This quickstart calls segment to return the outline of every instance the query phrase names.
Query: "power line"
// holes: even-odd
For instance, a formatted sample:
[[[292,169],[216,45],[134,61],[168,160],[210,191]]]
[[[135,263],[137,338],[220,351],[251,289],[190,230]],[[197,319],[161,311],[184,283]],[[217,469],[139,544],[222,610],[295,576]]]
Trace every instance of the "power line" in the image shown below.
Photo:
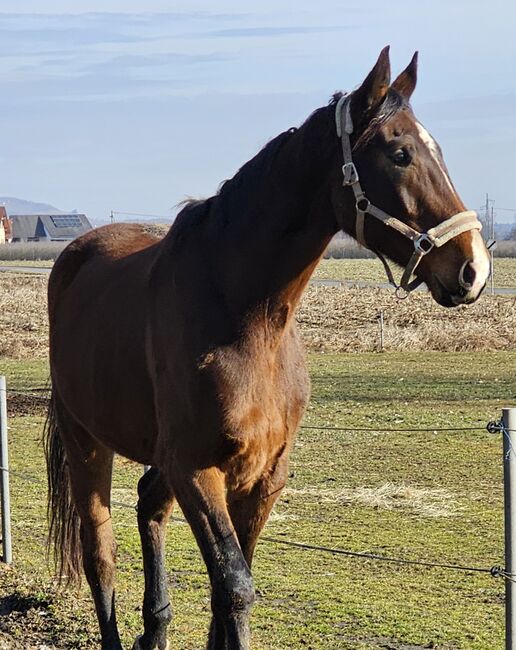
[[[352,432],[393,432],[391,433],[408,432],[414,433],[421,432],[441,432],[464,431],[486,431],[486,427],[444,427],[422,428],[385,428],[373,427],[369,428],[365,427],[339,427],[327,426],[305,425],[301,425],[300,429],[323,430],[333,431]]]
[[[166,215],[149,213],[129,212],[115,211],[111,211],[111,214],[114,215],[133,216],[152,217],[171,219],[172,219],[172,215]]]

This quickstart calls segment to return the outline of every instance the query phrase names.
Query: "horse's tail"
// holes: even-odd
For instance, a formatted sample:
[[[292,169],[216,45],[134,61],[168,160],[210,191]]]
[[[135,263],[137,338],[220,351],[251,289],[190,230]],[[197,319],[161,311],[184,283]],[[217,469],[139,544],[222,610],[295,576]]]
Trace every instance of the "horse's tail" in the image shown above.
[[[59,429],[59,420],[56,402],[55,391],[50,398],[43,440],[47,466],[48,492],[47,514],[49,523],[49,533],[47,551],[50,556],[53,545],[53,556],[55,568],[60,583],[78,585],[80,580],[82,561],[82,546],[80,538],[80,518],[72,497],[70,479],[69,468]]]

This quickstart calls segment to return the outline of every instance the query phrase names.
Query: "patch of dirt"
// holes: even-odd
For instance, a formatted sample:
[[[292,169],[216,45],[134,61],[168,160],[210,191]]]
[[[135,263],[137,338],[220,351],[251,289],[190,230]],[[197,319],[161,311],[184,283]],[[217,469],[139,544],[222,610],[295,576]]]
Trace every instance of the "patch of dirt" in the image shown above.
[[[457,646],[449,645],[437,645],[433,641],[423,645],[419,644],[406,643],[393,638],[385,637],[368,637],[362,638],[354,636],[352,637],[342,637],[345,642],[350,643],[366,643],[371,649],[382,650],[427,650],[431,649],[452,650]]]
[[[35,573],[18,571],[15,565],[8,567],[0,563],[0,650],[90,650],[97,647],[96,636],[88,635],[87,626],[92,620],[92,612],[84,606],[85,602],[78,594],[59,589],[56,583]],[[72,614],[65,625],[61,619],[64,610]]]
[[[45,392],[41,391],[42,395],[34,394],[8,393],[7,398],[7,408],[9,417],[29,416],[45,416],[47,411],[49,400],[45,388]]]
[[[16,591],[0,598],[0,650],[57,650],[53,644],[44,643],[39,640],[42,638],[52,638],[52,616],[49,610],[50,601],[33,596],[24,596]]]

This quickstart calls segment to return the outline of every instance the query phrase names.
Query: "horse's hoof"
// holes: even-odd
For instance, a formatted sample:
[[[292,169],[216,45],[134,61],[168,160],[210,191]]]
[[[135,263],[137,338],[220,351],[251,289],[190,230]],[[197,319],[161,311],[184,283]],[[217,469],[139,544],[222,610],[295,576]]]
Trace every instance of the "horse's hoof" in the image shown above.
[[[142,650],[142,648],[139,641],[142,637],[142,635],[141,635],[136,638],[136,639],[132,648],[132,650]],[[170,650],[170,644],[168,640],[165,647],[163,650]],[[162,650],[161,648],[158,650]]]

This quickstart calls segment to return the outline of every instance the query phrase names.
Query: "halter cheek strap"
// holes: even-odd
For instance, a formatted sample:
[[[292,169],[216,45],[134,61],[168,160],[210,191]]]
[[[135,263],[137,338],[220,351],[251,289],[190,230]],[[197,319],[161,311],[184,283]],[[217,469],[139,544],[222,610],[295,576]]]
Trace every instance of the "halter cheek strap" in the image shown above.
[[[343,185],[351,187],[355,197],[356,213],[355,231],[357,242],[373,251],[382,262],[390,283],[396,288],[398,297],[404,297],[423,282],[417,278],[409,280],[423,257],[431,251],[434,247],[439,248],[455,237],[463,233],[474,229],[481,230],[482,226],[475,211],[466,211],[455,214],[426,232],[419,232],[407,224],[385,212],[371,203],[367,198],[361,186],[358,171],[352,159],[352,151],[350,137],[353,132],[353,124],[350,112],[351,95],[343,95],[337,103],[335,116],[337,134],[341,141],[344,163],[342,167],[343,179]],[[367,214],[379,220],[389,227],[396,230],[413,242],[414,251],[403,273],[399,285],[395,282],[393,274],[385,257],[380,253],[367,245],[365,237],[365,218]]]

